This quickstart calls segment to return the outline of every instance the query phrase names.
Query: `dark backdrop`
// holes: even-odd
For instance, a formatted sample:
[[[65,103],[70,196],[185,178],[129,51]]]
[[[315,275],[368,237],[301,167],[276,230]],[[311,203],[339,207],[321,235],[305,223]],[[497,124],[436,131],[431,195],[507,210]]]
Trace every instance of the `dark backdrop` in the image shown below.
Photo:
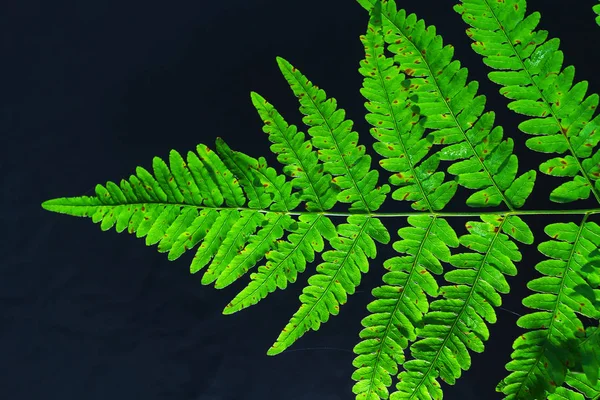
[[[267,0],[208,2],[109,1],[99,2],[5,0],[0,7],[1,54],[0,123],[2,178],[0,300],[0,397],[13,400],[51,399],[170,399],[223,400],[254,399],[325,400],[351,399],[353,352],[372,288],[379,284],[383,271],[380,261],[371,263],[371,271],[343,309],[317,332],[308,333],[286,352],[273,358],[264,354],[298,306],[298,296],[309,274],[302,274],[297,284],[272,294],[256,306],[230,316],[221,316],[221,310],[245,285],[247,278],[221,291],[200,285],[199,275],[189,275],[190,253],[173,263],[132,235],[101,231],[92,221],[44,212],[39,203],[50,198],[91,194],[95,184],[130,176],[138,164],[150,169],[152,156],[167,158],[170,148],[185,153],[199,143],[211,145],[217,135],[253,156],[265,155],[274,164],[260,120],[250,102],[249,91],[257,91],[273,103],[291,123],[300,124],[298,106],[274,60],[278,54],[291,62],[344,107],[366,143],[370,143],[360,89],[362,78],[356,70],[364,52],[358,37],[365,29],[368,14],[354,1],[330,0],[277,1]],[[539,259],[533,246],[521,246],[524,256],[518,276],[509,280],[514,290],[506,299],[483,355],[473,355],[473,367],[452,387],[445,387],[446,399],[495,399],[494,385],[504,376],[512,342],[520,330],[514,327],[527,280],[537,275],[532,268]],[[595,1],[549,2],[531,0],[528,7],[543,12],[542,27],[561,39],[567,63],[577,65],[576,80],[589,79],[592,91],[598,90],[597,60],[592,59],[600,33],[590,10]],[[523,149],[524,135],[515,129],[520,119],[506,109],[507,102],[487,79],[480,58],[470,50],[462,21],[447,2],[424,0],[404,5],[438,29],[480,85],[505,132]],[[537,193],[525,207],[549,208],[547,180],[538,174]],[[536,168],[540,159],[530,151],[519,158],[525,167]],[[543,240],[542,220],[528,217],[538,241]],[[404,221],[398,221],[389,225],[396,230]],[[465,221],[455,223],[460,234]]]

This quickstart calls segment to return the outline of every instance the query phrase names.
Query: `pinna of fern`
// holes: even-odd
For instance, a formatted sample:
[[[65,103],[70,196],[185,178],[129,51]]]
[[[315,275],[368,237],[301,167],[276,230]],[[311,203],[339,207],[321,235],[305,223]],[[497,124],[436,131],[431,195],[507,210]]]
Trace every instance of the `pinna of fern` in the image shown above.
[[[364,76],[362,93],[375,146],[396,201],[409,201],[414,210],[392,246],[399,255],[384,261],[384,284],[374,289],[355,354],[354,392],[358,399],[443,398],[439,378],[452,385],[471,364],[469,351],[482,352],[503,294],[510,292],[506,277],[516,274],[521,255],[517,243],[532,244],[535,238],[519,211],[533,190],[536,173],[530,170],[518,176],[518,162],[512,138],[505,139],[492,111],[484,112],[485,97],[477,94],[478,82],[468,81],[467,71],[453,57],[453,47],[444,44],[434,27],[396,7],[395,1],[357,0],[371,14],[367,31],[361,38],[366,53],[358,71]],[[257,159],[231,149],[219,138],[214,151],[201,144],[184,158],[174,150],[169,155],[169,166],[159,158],[153,159],[153,174],[140,167],[128,180],[96,186],[96,197],[58,198],[42,204],[47,210],[90,217],[104,229],[133,232],[173,260],[197,247],[190,269],[194,273],[206,268],[201,282],[223,289],[257,266],[247,286],[222,310],[226,315],[256,304],[278,288],[285,290],[320,252],[322,260],[300,296],[300,306],[267,353],[273,355],[284,351],[309,330],[317,330],[353,294],[377,253],[375,242],[386,244],[392,239],[377,213],[391,190],[387,184],[379,185],[379,172],[371,168],[371,160],[343,109],[288,62],[279,56],[278,66],[298,100],[309,137],[287,122],[274,106],[256,92],[250,95],[285,175],[280,175],[261,158]],[[510,399],[546,394],[571,398],[593,394],[599,384],[594,368],[600,364],[593,351],[598,335],[593,328],[584,329],[576,313],[598,320],[598,248],[600,227],[589,219],[589,211],[579,224],[550,224],[545,231],[553,240],[539,244],[539,250],[549,258],[535,266],[545,276],[528,283],[536,293],[523,301],[527,306],[541,310],[518,320],[530,341],[516,341],[509,376],[498,386]],[[549,109],[555,120],[539,119],[521,126],[544,137],[527,143],[533,150],[571,154],[542,163],[541,172],[575,178],[553,191],[554,201],[569,201],[597,195],[596,167],[598,154],[592,152],[598,141],[592,115],[598,96],[584,98],[586,84],[570,86],[571,70],[555,80],[543,80],[542,69],[521,57],[522,69],[513,63],[517,75],[499,75],[501,79],[529,76],[530,81],[515,81],[506,91],[521,97],[522,90],[544,94],[540,99],[518,98],[514,110]],[[466,223],[467,234],[457,235],[443,211],[460,186],[473,191],[465,202],[472,207],[502,207],[501,211],[469,213],[480,218]],[[456,7],[466,19],[517,18],[501,6],[473,0]],[[521,52],[517,45],[498,53],[503,56],[549,58],[552,69],[561,58],[544,47],[545,34],[532,34],[543,51]],[[502,36],[488,20],[476,34],[497,39]],[[337,203],[349,205],[347,213],[330,212]],[[449,176],[438,170],[441,161],[449,161]],[[396,390],[390,396],[391,376],[398,375]],[[448,284],[440,287],[433,275],[442,275]],[[412,359],[405,361],[405,348],[410,347]],[[509,5],[524,6],[524,1],[505,1]],[[548,128],[554,120],[559,121],[560,129]],[[562,107],[548,101],[557,98]],[[445,272],[445,263],[454,267]]]
[[[502,86],[500,93],[511,100],[508,108],[529,118],[519,124],[519,130],[534,136],[526,141],[526,146],[537,152],[561,154],[561,156],[549,159],[540,166],[540,172],[554,176],[571,178],[553,190],[550,196],[551,201],[563,203],[588,198],[591,194],[600,204],[600,150],[593,151],[600,140],[600,116],[596,114],[599,98],[597,94],[586,96],[588,84],[585,80],[573,84],[575,68],[571,66],[562,68],[564,54],[559,49],[559,39],[547,39],[549,32],[542,30],[534,31],[540,20],[540,15],[537,11],[526,16],[526,0],[508,0],[500,2],[492,2],[484,0],[463,0],[454,8],[471,27],[466,31],[473,41],[472,49],[483,56],[484,63],[496,71],[488,74],[490,80]]]

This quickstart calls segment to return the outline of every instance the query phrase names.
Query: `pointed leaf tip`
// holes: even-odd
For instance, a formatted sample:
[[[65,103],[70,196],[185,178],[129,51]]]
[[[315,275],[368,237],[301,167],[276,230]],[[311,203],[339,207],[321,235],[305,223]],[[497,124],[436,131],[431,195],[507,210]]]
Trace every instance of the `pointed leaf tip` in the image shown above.
[[[278,347],[275,346],[277,345],[274,345],[270,347],[266,354],[270,356],[274,356],[281,353],[283,350]]]

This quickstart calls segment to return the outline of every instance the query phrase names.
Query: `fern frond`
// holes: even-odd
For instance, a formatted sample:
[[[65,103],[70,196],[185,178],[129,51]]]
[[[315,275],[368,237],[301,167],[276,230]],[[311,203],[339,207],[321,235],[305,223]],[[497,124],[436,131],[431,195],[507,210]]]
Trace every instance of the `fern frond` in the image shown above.
[[[321,323],[327,322],[330,315],[337,315],[339,311],[339,306],[346,303],[348,294],[353,294],[361,279],[361,273],[368,272],[369,265],[368,258],[375,258],[376,254],[375,240],[381,243],[387,243],[390,238],[386,229],[378,219],[363,215],[348,216],[347,224],[340,224],[337,228],[338,235],[329,241],[333,249],[322,254],[323,262],[316,267],[317,273],[308,278],[308,283],[300,297],[301,305],[299,309],[292,317],[275,342],[266,354],[273,355],[281,353],[310,329],[318,330]]]
[[[405,10],[397,10],[395,1],[381,2],[382,31],[389,51],[394,54],[394,61],[407,76],[420,114],[425,118],[424,127],[432,130],[433,143],[446,146],[437,153],[440,159],[455,162],[448,169],[449,173],[457,176],[457,184],[476,191],[467,200],[468,206],[479,207],[497,206],[503,202],[510,210],[521,207],[533,187],[536,171],[529,171],[515,179],[518,167],[517,157],[513,154],[513,142],[510,138],[503,140],[502,127],[493,127],[495,116],[493,112],[482,113],[485,106],[485,95],[476,96],[478,83],[474,81],[467,83],[467,68],[461,68],[459,61],[453,61],[453,46],[443,46],[442,38],[435,33],[435,27],[426,25],[413,14],[407,15]],[[381,0],[357,0],[365,9],[370,10]]]
[[[392,258],[385,261],[384,267],[390,271],[382,277],[386,285],[375,288],[372,293],[375,298],[366,308],[372,313],[361,321],[364,328],[360,333],[362,341],[353,348],[357,356],[352,363],[357,369],[351,377],[358,381],[353,388],[353,392],[358,395],[356,399],[387,399],[389,395],[388,388],[391,384],[391,375],[397,375],[398,365],[404,362],[403,350],[416,338],[415,329],[422,326],[422,315],[428,311],[429,305],[426,294],[433,297],[438,295],[438,286],[432,273],[438,275],[444,271],[440,261],[447,262],[451,256],[449,247],[457,247],[459,242],[455,232],[443,218],[426,216],[413,216],[408,218],[409,227],[402,228],[397,232],[401,239],[393,244],[394,249],[405,256]]]
[[[593,10],[597,15],[595,19],[596,23],[600,26],[600,4],[597,4],[593,6]]]
[[[331,209],[336,203],[337,192],[330,183],[332,178],[330,174],[325,174],[321,171],[322,165],[319,165],[316,152],[312,151],[313,146],[310,141],[306,141],[303,133],[298,131],[295,125],[289,125],[273,106],[257,93],[251,92],[251,98],[253,103],[264,123],[263,131],[269,135],[269,139],[273,144],[270,149],[277,155],[277,160],[284,165],[284,173],[291,177],[293,186],[301,191],[300,199],[306,202],[307,211],[323,211]]]
[[[307,131],[311,136],[312,145],[320,150],[318,154],[319,160],[323,161],[325,171],[333,176],[333,181],[341,190],[337,196],[337,200],[344,203],[351,203],[349,211],[367,213],[377,210],[381,205],[390,189],[387,184],[377,188],[378,178],[378,171],[370,169],[371,163],[371,157],[365,153],[365,147],[358,144],[358,133],[352,130],[353,121],[345,119],[345,111],[337,108],[337,101],[333,98],[327,99],[325,92],[312,84],[302,73],[283,58],[278,57],[277,61],[280,69],[301,104],[300,110],[305,116],[302,121],[311,128]]]
[[[264,97],[252,91],[251,99],[271,143],[271,150],[283,166],[283,174],[268,166],[264,157],[255,158],[234,150],[218,137],[215,152],[201,144],[185,158],[173,149],[167,162],[155,156],[151,173],[140,166],[129,179],[96,186],[96,195],[54,199],[41,204],[47,210],[90,218],[104,230],[129,231],[173,260],[194,248],[190,273],[205,269],[200,282],[223,289],[251,271],[249,283],[222,309],[225,315],[253,306],[277,289],[286,289],[320,253],[320,261],[299,298],[300,305],[266,353],[273,356],[286,350],[311,329],[318,330],[352,296],[377,254],[376,242],[387,244],[391,239],[382,219],[408,217],[392,247],[398,254],[382,262],[387,271],[380,286],[375,288],[354,353],[353,391],[359,400],[442,400],[441,380],[452,385],[471,365],[471,352],[482,352],[503,297],[509,290],[507,276],[515,276],[522,257],[517,243],[533,244],[533,232],[519,215],[585,214],[582,223],[550,223],[544,231],[552,238],[537,249],[548,258],[535,266],[544,275],[527,284],[535,292],[522,303],[535,311],[518,319],[518,326],[529,330],[514,342],[508,376],[495,388],[509,399],[600,399],[600,327],[585,329],[579,315],[600,321],[600,226],[587,220],[600,212],[600,208],[553,210],[520,210],[535,187],[536,171],[520,172],[512,138],[505,138],[476,82],[468,80],[468,71],[455,59],[452,45],[445,45],[434,27],[396,7],[395,0],[357,0],[370,14],[366,34],[360,37],[366,54],[360,65],[367,120],[388,184],[379,185],[379,175],[344,110],[286,60],[277,57],[278,66],[299,102],[308,136],[289,123]],[[557,40],[547,40],[547,31],[534,31],[539,21],[538,12],[525,17],[525,0],[462,0],[455,8],[471,26],[474,48],[494,70],[489,78],[503,86],[501,93],[512,100],[509,108],[528,117],[519,129],[536,136],[526,142],[531,150],[555,154],[538,167],[546,174],[567,179],[550,194],[554,202],[568,202],[593,196],[600,202],[600,116],[594,116],[600,97],[587,94],[587,82],[574,83],[574,67],[563,67]],[[460,186],[471,191],[465,203],[471,207],[505,207],[489,211],[444,211]],[[416,212],[379,211],[392,185],[394,201],[409,201]],[[447,219],[452,217],[480,218],[466,223],[467,233],[459,237]],[[392,374],[400,380],[392,391]],[[412,358],[407,362],[405,349],[409,348]],[[444,263],[454,267],[445,272]]]
[[[519,124],[520,131],[536,136],[528,139],[525,144],[534,151],[568,155],[552,158],[540,166],[540,171],[549,175],[573,178],[554,189],[550,197],[552,201],[563,203],[588,198],[591,193],[600,203],[600,151],[592,152],[600,140],[600,115],[593,116],[600,100],[597,94],[586,96],[588,82],[584,81],[573,84],[575,70],[573,66],[563,67],[563,53],[559,49],[559,39],[547,39],[548,31],[534,31],[540,20],[540,14],[535,12],[525,17],[526,1],[522,0],[491,1],[485,0],[462,0],[454,8],[471,27],[466,31],[473,41],[472,48],[484,57],[484,63],[495,70],[488,75],[491,81],[503,86],[499,93],[514,101],[508,104],[511,110],[532,118]]]
[[[557,223],[548,225],[544,232],[554,240],[541,243],[538,247],[539,251],[550,258],[537,264],[535,268],[545,276],[530,281],[527,286],[536,293],[524,299],[523,304],[530,308],[541,310],[521,317],[517,322],[519,327],[530,330],[517,338],[513,345],[512,361],[507,364],[506,369],[512,373],[503,380],[499,388],[507,395],[507,399],[536,398],[546,392],[551,393],[564,382],[567,367],[575,365],[574,347],[584,333],[583,325],[576,313],[597,320],[600,316],[600,293],[597,276],[600,265],[600,257],[589,256],[600,244],[600,226],[592,222],[586,222],[587,214],[581,224],[569,223]]]
[[[393,199],[412,201],[412,209],[436,211],[442,209],[456,193],[457,185],[455,181],[443,182],[445,174],[436,170],[441,160],[437,154],[422,162],[432,147],[432,138],[423,138],[424,128],[416,107],[408,98],[411,93],[410,86],[393,61],[384,55],[384,41],[376,27],[380,21],[374,21],[372,17],[368,27],[367,34],[360,37],[365,49],[365,60],[361,60],[359,72],[365,77],[361,93],[368,101],[365,106],[369,112],[365,119],[372,125],[371,134],[378,142],[374,144],[374,150],[383,157],[380,164],[386,170],[394,173],[390,178],[390,183],[400,188],[391,193]]]
[[[444,277],[450,284],[441,288],[440,293],[445,298],[431,303],[430,310],[422,319],[422,326],[417,329],[416,334],[421,338],[410,347],[414,359],[404,363],[404,371],[399,374],[398,392],[392,394],[391,399],[409,398],[421,399],[441,399],[441,389],[437,377],[452,385],[461,375],[461,371],[469,368],[471,364],[469,351],[482,352],[489,333],[486,323],[496,323],[495,308],[501,305],[500,293],[504,294],[509,292],[509,287],[504,275],[514,276],[517,272],[514,262],[521,260],[521,254],[511,237],[515,239],[511,226],[518,225],[529,231],[524,222],[517,216],[482,216],[482,222],[471,221],[465,224],[469,233],[459,238],[460,244],[473,252],[454,254],[448,259],[449,263],[457,268],[446,273]]]
[[[215,282],[218,289],[230,284],[244,274],[262,258],[294,223],[291,216],[270,210],[280,211],[292,209],[300,203],[297,194],[291,192],[291,185],[264,162],[231,150],[223,141],[219,140],[217,144],[221,157],[203,145],[197,145],[197,154],[189,151],[186,163],[179,153],[173,150],[169,154],[169,165],[156,156],[153,161],[154,175],[139,166],[129,180],[121,180],[120,185],[108,181],[105,186],[97,185],[95,198],[87,196],[55,199],[44,202],[42,206],[48,210],[75,216],[90,217],[105,231],[114,226],[119,233],[126,229],[140,238],[146,236],[146,246],[158,244],[158,252],[168,252],[168,260],[175,260],[188,250],[198,246],[190,267],[190,272],[195,273],[209,265],[201,280],[203,284]],[[241,209],[246,204],[257,209]],[[228,166],[237,171],[235,176]]]

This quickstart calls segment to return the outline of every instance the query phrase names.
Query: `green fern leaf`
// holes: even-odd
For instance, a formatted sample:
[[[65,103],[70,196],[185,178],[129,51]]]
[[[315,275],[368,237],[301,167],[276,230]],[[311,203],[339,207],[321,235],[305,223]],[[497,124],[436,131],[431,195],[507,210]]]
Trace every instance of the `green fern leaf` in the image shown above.
[[[461,375],[461,371],[470,368],[471,359],[468,351],[482,352],[484,348],[483,342],[489,338],[489,331],[484,321],[495,323],[497,318],[493,307],[501,306],[500,293],[508,293],[509,287],[504,275],[514,276],[517,272],[514,261],[520,261],[521,255],[515,243],[504,233],[505,225],[510,218],[499,216],[482,216],[482,222],[468,222],[466,226],[470,233],[459,237],[460,244],[473,252],[453,254],[449,259],[449,263],[457,268],[446,273],[445,280],[451,284],[439,289],[444,298],[431,303],[430,310],[423,318],[421,327],[417,328],[416,335],[421,338],[411,346],[412,360],[404,363],[404,371],[399,374],[398,392],[392,394],[390,399],[411,398],[422,399],[441,398],[441,389],[437,377],[452,385]]]
[[[376,299],[366,307],[372,314],[362,320],[363,329],[360,334],[362,340],[353,350],[358,355],[352,363],[357,369],[351,377],[358,381],[352,388],[358,399],[387,399],[389,395],[388,388],[391,384],[391,375],[397,375],[398,365],[404,362],[403,349],[408,346],[408,341],[415,341],[415,329],[422,326],[421,320],[424,313],[428,311],[428,302],[426,296],[438,296],[438,286],[431,273],[439,275],[444,271],[440,261],[447,262],[451,256],[449,248],[458,246],[458,239],[455,232],[443,218],[424,216],[415,216],[407,218],[411,227],[402,228],[397,232],[403,240],[394,243],[395,250],[407,256],[388,259],[383,266],[390,271],[384,275],[383,280],[386,285],[375,288],[372,292]]]
[[[292,317],[275,342],[266,354],[273,355],[281,353],[310,329],[318,330],[320,324],[328,321],[330,315],[337,315],[339,311],[339,306],[347,302],[347,294],[353,294],[361,279],[361,273],[368,272],[369,263],[367,258],[376,258],[376,248],[373,239],[381,240],[385,245],[389,240],[389,235],[384,227],[378,219],[365,216],[356,215],[348,217],[347,224],[342,224],[337,227],[338,235],[329,241],[333,249],[322,254],[323,262],[317,266],[317,273],[308,279],[308,285],[304,288],[300,298],[302,304],[299,309]]]
[[[532,150],[547,153],[569,153],[571,165],[567,175],[563,170],[549,167],[558,165],[565,157],[553,158],[540,167],[540,171],[555,176],[571,176],[575,178],[552,191],[551,200],[562,203],[588,198],[591,192],[600,203],[600,187],[597,183],[600,173],[595,169],[600,155],[596,152],[594,156],[596,163],[588,161],[593,149],[600,140],[600,115],[594,115],[600,99],[596,93],[585,98],[588,85],[586,81],[573,84],[574,66],[563,67],[563,53],[559,49],[559,39],[547,39],[548,31],[534,31],[540,20],[540,14],[535,12],[525,17],[526,0],[508,0],[500,2],[483,0],[461,0],[461,4],[454,7],[470,27],[467,32],[474,42],[471,47],[485,58],[483,63],[496,70],[488,75],[492,81],[502,86],[501,94],[510,99],[509,108],[520,114],[532,117],[518,125],[521,131],[536,136],[527,140],[526,145]]]
[[[585,331],[585,335],[574,350],[576,361],[576,365],[570,365],[563,386],[557,388],[555,393],[552,394],[547,398],[552,399],[570,398],[579,399],[583,399],[584,397],[596,399],[600,398],[600,383],[599,379],[600,365],[600,330],[596,327],[588,327]]]
[[[408,85],[404,85],[405,75],[399,73],[399,68],[393,64],[393,60],[385,57],[383,39],[376,30],[376,23],[372,20],[369,25],[367,34],[360,37],[365,49],[366,60],[361,61],[359,72],[365,77],[361,93],[370,101],[364,104],[370,112],[365,118],[373,127],[370,132],[378,142],[374,146],[375,151],[385,158],[379,164],[386,170],[394,173],[390,178],[390,184],[401,187],[392,193],[393,199],[413,201],[411,205],[415,210],[441,210],[456,193],[457,183],[453,181],[443,183],[445,173],[436,170],[440,161],[439,156],[435,155],[422,162],[432,146],[431,138],[423,138],[424,129],[422,124],[418,123],[419,117],[412,102],[408,98],[411,93]]]
[[[172,261],[178,258],[188,250],[194,247],[204,239],[219,216],[219,212],[211,209],[204,209],[199,212],[198,216],[179,236],[173,235],[171,236],[176,238],[169,251],[168,258],[171,262]],[[143,218],[143,214],[139,212],[140,218]],[[196,272],[194,267],[191,272]],[[129,231],[132,233],[133,229]]]
[[[265,222],[257,234],[250,237],[246,246],[233,257],[227,264],[225,268],[219,275],[214,288],[220,289],[226,287],[244,274],[260,260],[270,249],[274,247],[276,240],[282,237],[284,233],[290,226],[294,222],[292,218],[283,214],[278,214],[270,213],[265,216]]]
[[[337,192],[331,184],[331,175],[323,174],[318,163],[317,154],[312,151],[312,145],[310,141],[306,141],[303,133],[298,131],[294,125],[289,126],[273,106],[257,93],[251,92],[251,98],[253,103],[264,123],[263,131],[269,135],[269,139],[273,144],[270,149],[278,155],[277,159],[284,165],[284,172],[291,177],[293,186],[301,191],[300,199],[306,202],[306,208],[310,211],[323,211],[331,209],[336,203]]]
[[[592,222],[585,222],[586,217],[581,224],[567,223],[550,224],[545,229],[546,234],[555,240],[544,242],[538,246],[540,252],[550,258],[537,264],[536,269],[546,276],[528,282],[528,288],[536,292],[523,300],[524,305],[533,309],[542,310],[522,316],[517,322],[520,327],[530,330],[515,341],[513,346],[512,361],[507,364],[506,369],[513,372],[504,380],[502,391],[507,395],[507,399],[520,399],[527,395],[536,398],[546,392],[551,393],[564,382],[567,365],[574,365],[574,345],[582,335],[584,331],[582,323],[575,313],[596,319],[600,318],[600,290],[591,284],[589,276],[598,274],[599,260],[589,256],[600,244],[600,226]]]
[[[518,165],[517,157],[512,153],[514,144],[511,138],[503,140],[502,127],[493,127],[495,116],[493,112],[482,113],[485,106],[485,96],[476,96],[479,83],[472,81],[467,84],[467,69],[460,67],[459,61],[453,61],[453,46],[443,46],[441,37],[435,34],[435,27],[428,27],[413,14],[409,15],[403,10],[397,11],[395,1],[382,2],[381,15],[385,41],[390,52],[394,54],[394,61],[409,78],[409,83],[419,114],[426,119],[422,127],[434,130],[430,135],[434,144],[441,144],[446,146],[438,152],[440,160],[456,162],[448,168],[448,172],[455,175],[459,185],[476,190],[467,200],[467,205],[474,207],[489,207],[505,203],[510,209],[522,207],[523,199],[516,191],[522,181],[515,182]],[[357,0],[361,5],[370,11],[380,0]],[[528,181],[535,179],[535,173],[530,172],[521,179]]]
[[[310,127],[308,133],[312,136],[311,141],[314,147],[320,149],[319,158],[324,164],[325,171],[334,176],[333,182],[342,190],[337,196],[337,200],[344,203],[351,203],[350,212],[369,212],[376,211],[381,205],[390,189],[387,184],[376,189],[378,178],[378,171],[370,169],[371,157],[365,154],[365,146],[357,145],[358,139],[358,133],[351,131],[353,122],[345,119],[345,111],[337,108],[336,100],[332,98],[327,99],[325,92],[312,84],[302,73],[283,58],[278,57],[277,61],[280,69],[301,104],[300,110],[305,116],[302,121]]]
[[[268,167],[265,160],[262,156],[257,160],[242,153],[230,149],[222,139],[217,138],[217,150],[223,157],[227,166],[239,176],[241,176],[240,181],[246,192],[249,200],[248,204],[251,208],[266,209],[285,212],[295,209],[298,205],[300,200],[297,194],[292,192],[292,186],[283,175],[278,175],[275,169]]]

